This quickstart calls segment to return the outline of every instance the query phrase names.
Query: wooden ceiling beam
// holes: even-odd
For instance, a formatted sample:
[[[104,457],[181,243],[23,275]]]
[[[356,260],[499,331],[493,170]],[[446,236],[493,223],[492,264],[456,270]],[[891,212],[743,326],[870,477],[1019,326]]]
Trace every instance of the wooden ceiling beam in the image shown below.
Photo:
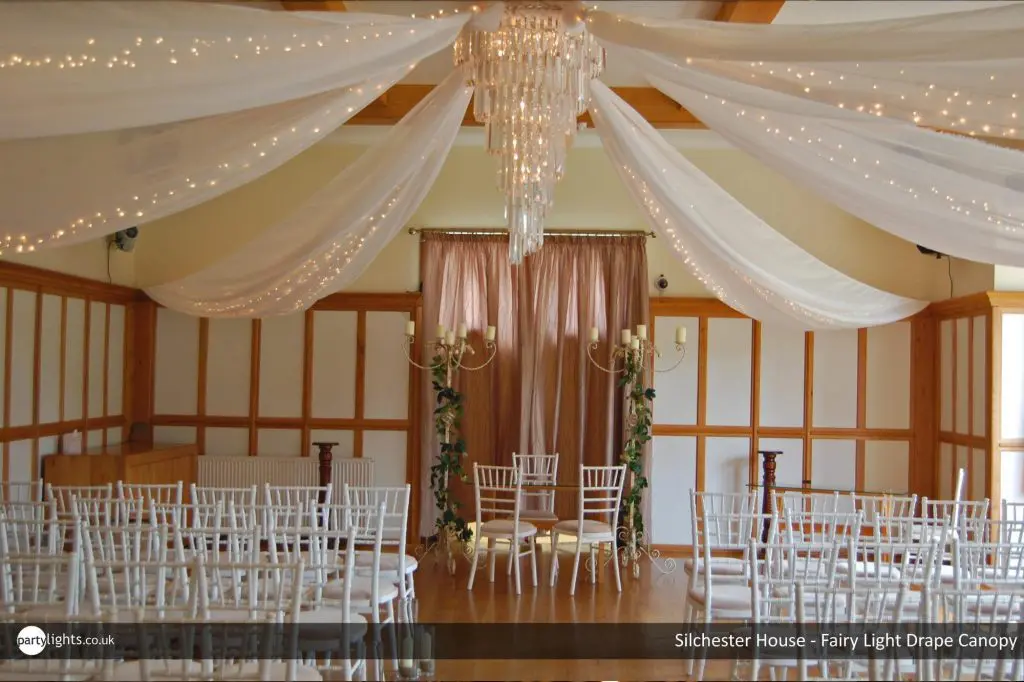
[[[314,1],[308,0],[304,1],[292,0],[284,0],[282,3],[283,8],[290,11],[334,11],[343,12],[347,11],[344,0],[318,0]]]
[[[785,0],[731,0],[722,3],[714,21],[734,23],[769,24],[773,22],[785,3]]]
[[[706,127],[696,117],[659,91],[649,87],[616,87],[612,89],[656,128],[667,129],[701,129]],[[385,95],[374,101],[351,119],[347,125],[394,125],[425,97],[436,86],[430,85],[398,84],[389,89]],[[464,126],[479,126],[472,116],[472,105],[469,106],[463,122]],[[586,113],[579,121],[593,127],[593,120]]]

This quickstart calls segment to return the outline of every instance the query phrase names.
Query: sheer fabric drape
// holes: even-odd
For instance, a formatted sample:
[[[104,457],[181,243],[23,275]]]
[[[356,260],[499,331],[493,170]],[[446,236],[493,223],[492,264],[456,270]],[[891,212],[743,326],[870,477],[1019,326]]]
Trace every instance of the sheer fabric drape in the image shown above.
[[[421,248],[425,332],[431,334],[438,323],[451,328],[466,323],[474,348],[482,348],[482,333],[488,324],[497,327],[497,355],[491,366],[481,372],[460,372],[455,386],[467,396],[462,425],[468,452],[467,472],[473,461],[510,465],[512,452],[560,452],[560,480],[575,482],[578,464],[615,464],[622,449],[621,418],[623,403],[617,376],[595,369],[586,358],[590,327],[598,327],[602,342],[594,357],[607,365],[610,351],[607,340],[617,340],[619,330],[646,322],[648,311],[646,245],[643,237],[546,237],[545,248],[517,268],[508,264],[508,238],[426,233]],[[429,491],[429,468],[437,455],[437,437],[429,417],[424,423],[421,484],[424,500],[432,501]],[[569,517],[575,513],[575,499],[564,493],[556,498],[558,514]],[[429,382],[424,382],[423,414],[432,415],[436,399]],[[469,505],[472,493],[470,487],[452,484],[458,498]],[[433,526],[433,513],[424,511],[420,529],[427,533]],[[477,354],[465,360],[472,367],[484,359]]]

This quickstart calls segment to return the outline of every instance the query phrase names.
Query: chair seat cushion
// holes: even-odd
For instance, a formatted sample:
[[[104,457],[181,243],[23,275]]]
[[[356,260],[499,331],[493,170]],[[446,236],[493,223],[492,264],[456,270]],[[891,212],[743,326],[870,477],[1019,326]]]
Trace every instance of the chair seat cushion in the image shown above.
[[[751,614],[752,596],[751,589],[748,585],[729,584],[718,585],[714,584],[711,591],[711,607],[715,612],[724,611]],[[700,588],[691,588],[689,595],[689,600],[701,608],[706,608],[704,589]]]
[[[356,577],[353,582],[351,596],[353,602],[369,603],[372,597],[372,577]],[[385,604],[397,598],[399,593],[398,587],[393,583],[381,577],[378,581],[378,604]],[[330,582],[323,588],[323,598],[330,600],[342,600],[344,593],[344,580],[338,579]]]
[[[515,528],[514,520],[508,519],[495,519],[483,523],[479,528],[479,534],[483,537],[511,537]],[[523,538],[537,534],[537,530],[535,526],[527,521],[520,520],[518,530],[518,537]]]
[[[741,558],[723,557],[712,557],[709,564],[713,576],[723,575],[736,576],[741,576],[745,574],[749,566],[749,561]],[[683,562],[683,569],[686,574],[692,574],[694,567],[694,560],[690,559]],[[705,561],[700,561],[698,574],[703,576]]]
[[[387,571],[394,572],[398,570],[399,562],[399,555],[394,553],[382,553],[380,563],[381,571]],[[356,570],[360,571],[363,569],[372,568],[373,555],[372,551],[361,550],[356,552]],[[416,571],[418,567],[418,560],[409,554],[404,555],[405,571],[407,574]]]
[[[898,567],[890,564],[859,560],[853,563],[854,575],[858,577],[866,577],[886,579],[899,579],[901,572]],[[837,563],[836,572],[845,575],[850,575],[851,564],[847,561],[842,561]]]
[[[609,524],[600,521],[592,520],[584,520],[582,528],[582,536],[613,536],[613,530]],[[580,535],[579,528],[579,522],[576,520],[564,520],[557,523],[553,526],[553,531],[562,534]]]
[[[523,520],[546,521],[558,521],[558,516],[553,512],[542,510],[524,510],[520,512],[520,519]]]
[[[300,650],[306,648],[318,650],[323,650],[329,647],[320,645],[328,645],[333,646],[345,637],[351,642],[364,640],[368,628],[366,616],[355,613],[349,613],[346,617],[341,607],[327,606],[322,606],[313,610],[303,610],[300,614],[300,621],[302,625],[312,624],[318,626],[313,629],[300,629]]]

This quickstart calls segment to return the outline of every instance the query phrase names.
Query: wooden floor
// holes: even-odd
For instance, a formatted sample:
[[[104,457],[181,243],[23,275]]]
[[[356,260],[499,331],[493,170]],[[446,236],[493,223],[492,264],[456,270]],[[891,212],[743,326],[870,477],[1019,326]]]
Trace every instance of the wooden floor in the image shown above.
[[[679,558],[674,574],[663,575],[644,562],[638,579],[633,578],[631,571],[623,571],[623,592],[616,592],[611,566],[600,569],[598,584],[590,584],[582,565],[575,596],[569,596],[569,578],[572,566],[571,555],[562,555],[558,580],[554,589],[548,586],[549,555],[545,553],[538,565],[539,585],[534,589],[529,576],[529,562],[523,559],[523,593],[517,597],[503,557],[499,558],[494,584],[489,582],[486,570],[479,570],[473,591],[467,591],[469,561],[461,561],[453,578],[443,565],[428,557],[416,573],[415,581],[420,623],[544,623],[680,623],[683,619],[686,582]],[[683,680],[687,678],[688,660],[537,660],[437,660],[437,680],[564,680],[609,681],[634,680]],[[731,665],[722,661],[709,662],[704,680],[728,680]]]

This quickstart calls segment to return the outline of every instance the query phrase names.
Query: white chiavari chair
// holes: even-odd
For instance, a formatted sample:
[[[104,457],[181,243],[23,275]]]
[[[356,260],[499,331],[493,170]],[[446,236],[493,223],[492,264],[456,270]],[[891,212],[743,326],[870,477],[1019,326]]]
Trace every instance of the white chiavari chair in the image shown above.
[[[946,586],[926,589],[923,599],[927,606],[922,616],[922,624],[939,623],[943,617],[957,629],[980,634],[1017,633],[1016,623],[1024,609],[1024,594],[1015,591],[1005,592],[985,587],[973,587],[963,585],[955,587]],[[1014,651],[1007,647],[977,648],[966,647],[955,655],[927,661],[929,671],[917,679],[924,680],[960,680],[1003,682],[1018,682],[1024,679],[1024,660],[1014,652],[1019,651],[1019,643]]]
[[[300,642],[300,648],[306,656],[307,664],[315,665],[324,676],[346,680],[366,679],[366,662],[362,644],[367,632],[367,619],[353,611],[352,593],[358,564],[356,556],[357,534],[355,526],[344,528],[321,524],[310,532],[306,575],[313,574],[308,591],[308,599],[302,615],[303,624],[317,623],[317,629],[308,628]],[[330,599],[325,593],[325,587],[340,580],[341,588],[340,598]]]
[[[590,563],[591,583],[596,583],[596,573],[598,566],[598,547],[608,542],[614,556],[617,537],[620,506],[626,471],[625,465],[607,466],[588,466],[580,465],[577,519],[557,522],[552,529],[552,547],[558,547],[559,536],[565,535],[575,537],[576,543],[569,595],[574,595],[580,559],[585,544],[590,546]],[[554,587],[558,569],[557,553],[552,553],[550,585]],[[622,592],[619,560],[611,560],[613,566],[617,590]]]
[[[536,485],[552,486],[557,484],[559,454],[527,454],[513,453],[513,466],[519,470],[523,486]],[[527,488],[522,491],[522,508],[520,512],[520,519],[530,522],[538,521],[552,524],[558,520],[555,510],[556,490],[531,490]],[[550,535],[547,531],[538,529],[538,537]],[[552,545],[552,555],[554,556],[557,548]]]
[[[900,661],[894,646],[882,653],[868,648],[866,660],[830,662],[830,649],[822,646],[820,635],[831,631],[848,632],[858,626],[866,632],[913,621],[907,615],[906,601],[912,593],[908,585],[900,584],[845,586],[816,583],[796,583],[794,602],[797,630],[807,638],[810,647],[798,658],[798,679],[802,682],[814,680],[900,680],[907,674],[917,674],[917,661]],[[817,675],[811,675],[812,668],[817,668]],[[866,647],[866,643],[862,642],[857,646]]]
[[[45,502],[8,502],[0,505],[0,519],[6,521],[8,551],[14,554],[56,554],[63,550],[63,535],[57,522],[56,504],[52,500]]]
[[[253,485],[249,487],[223,487],[201,486],[191,483],[189,502],[192,506],[199,505],[215,506],[219,501],[226,510],[229,501],[242,508],[253,508],[260,502],[257,485]]]
[[[921,517],[929,519],[948,519],[952,538],[967,540],[971,541],[981,539],[985,520],[988,518],[989,500],[974,501],[950,500],[934,500],[924,497],[921,503]]]
[[[12,631],[6,624],[22,624],[29,622],[46,631],[48,622],[63,630],[65,623],[78,620],[80,557],[78,553],[70,552],[55,556],[15,556],[0,550],[0,633]],[[0,661],[0,682],[82,682],[93,679],[101,670],[101,662],[72,657],[69,647],[64,649],[66,656]],[[0,642],[6,652],[17,648],[16,642]],[[61,590],[54,589],[60,583]]]
[[[1009,501],[1005,499],[1001,501],[1001,512],[1000,519],[1008,521],[1024,521],[1024,501]]]
[[[0,481],[0,505],[11,502],[22,503],[38,503],[44,500],[44,482],[40,479],[38,480],[24,482],[18,481]]]
[[[201,559],[195,570],[197,575],[196,588],[200,597],[199,616],[203,622],[238,626],[238,633],[226,633],[216,641],[202,643],[210,649],[217,680],[252,681],[318,682],[322,679],[315,667],[300,663],[298,626],[301,622],[303,598],[302,584],[305,567],[302,561],[292,564],[274,564],[266,561],[244,564],[225,564],[214,570]]]
[[[385,552],[381,558],[381,577],[398,585],[401,600],[413,598],[415,594],[414,585],[414,574],[418,567],[417,559],[407,553],[408,518],[411,486],[379,487],[352,486],[346,483],[342,488],[342,504],[350,506],[377,507],[383,504],[385,508],[382,546],[390,548],[394,547],[395,552]],[[365,551],[356,553],[356,575],[365,577],[371,571],[372,553]]]
[[[172,529],[165,526],[153,526],[138,519],[116,526],[92,526],[84,517],[78,523],[85,573],[85,600],[83,611],[94,620],[130,621],[138,608],[145,606],[158,590],[157,569],[168,560]]]
[[[918,496],[915,494],[907,496],[889,495],[866,495],[855,493],[851,493],[854,511],[863,512],[863,523],[870,528],[874,528],[875,519],[880,516],[899,517],[914,517],[917,513]]]
[[[116,484],[116,491],[119,499],[133,499],[180,506],[183,502],[183,484],[180,480],[176,483],[168,484],[145,484],[125,483],[119,480]]]
[[[476,513],[475,546],[467,588],[472,591],[479,562],[482,540],[487,540],[489,578],[492,583],[495,577],[495,555],[498,550],[497,544],[501,542],[509,545],[508,561],[512,563],[516,595],[521,594],[520,558],[530,556],[532,583],[535,588],[537,584],[536,553],[536,526],[520,519],[522,499],[521,479],[516,467],[486,466],[474,463],[474,480]],[[525,542],[528,549],[524,552],[522,548]]]
[[[108,526],[117,525],[128,517],[119,512],[118,499],[109,497],[86,497],[82,498],[72,495],[71,503],[72,517],[76,519],[84,519],[94,526]]]
[[[974,542],[954,540],[953,544],[954,586],[958,589],[992,588],[1002,592],[1011,592],[1024,594],[1024,543],[1004,543],[1000,539],[993,542]]]
[[[728,540],[729,529],[738,519],[748,519],[751,515],[760,513],[760,497],[756,491],[736,493],[720,493],[690,490],[692,559],[683,562],[683,570],[687,577],[687,591],[696,584],[703,571],[703,564],[708,561],[715,563],[716,575],[722,577],[733,574],[740,580],[746,582],[748,565],[746,557],[729,556],[735,548],[721,552],[727,555],[707,557],[703,555],[703,537],[705,533],[712,533],[711,545],[716,551],[720,540]],[[744,540],[739,551],[746,552],[746,540]]]
[[[274,486],[268,483],[264,486],[264,497],[263,504],[269,506],[294,507],[298,505],[307,510],[311,503],[329,503],[332,499],[332,483],[325,486]]]
[[[74,507],[73,500],[76,498],[80,500],[94,499],[115,500],[113,484],[108,484],[97,486],[55,486],[46,483],[46,499],[55,501],[58,514],[72,516]]]

